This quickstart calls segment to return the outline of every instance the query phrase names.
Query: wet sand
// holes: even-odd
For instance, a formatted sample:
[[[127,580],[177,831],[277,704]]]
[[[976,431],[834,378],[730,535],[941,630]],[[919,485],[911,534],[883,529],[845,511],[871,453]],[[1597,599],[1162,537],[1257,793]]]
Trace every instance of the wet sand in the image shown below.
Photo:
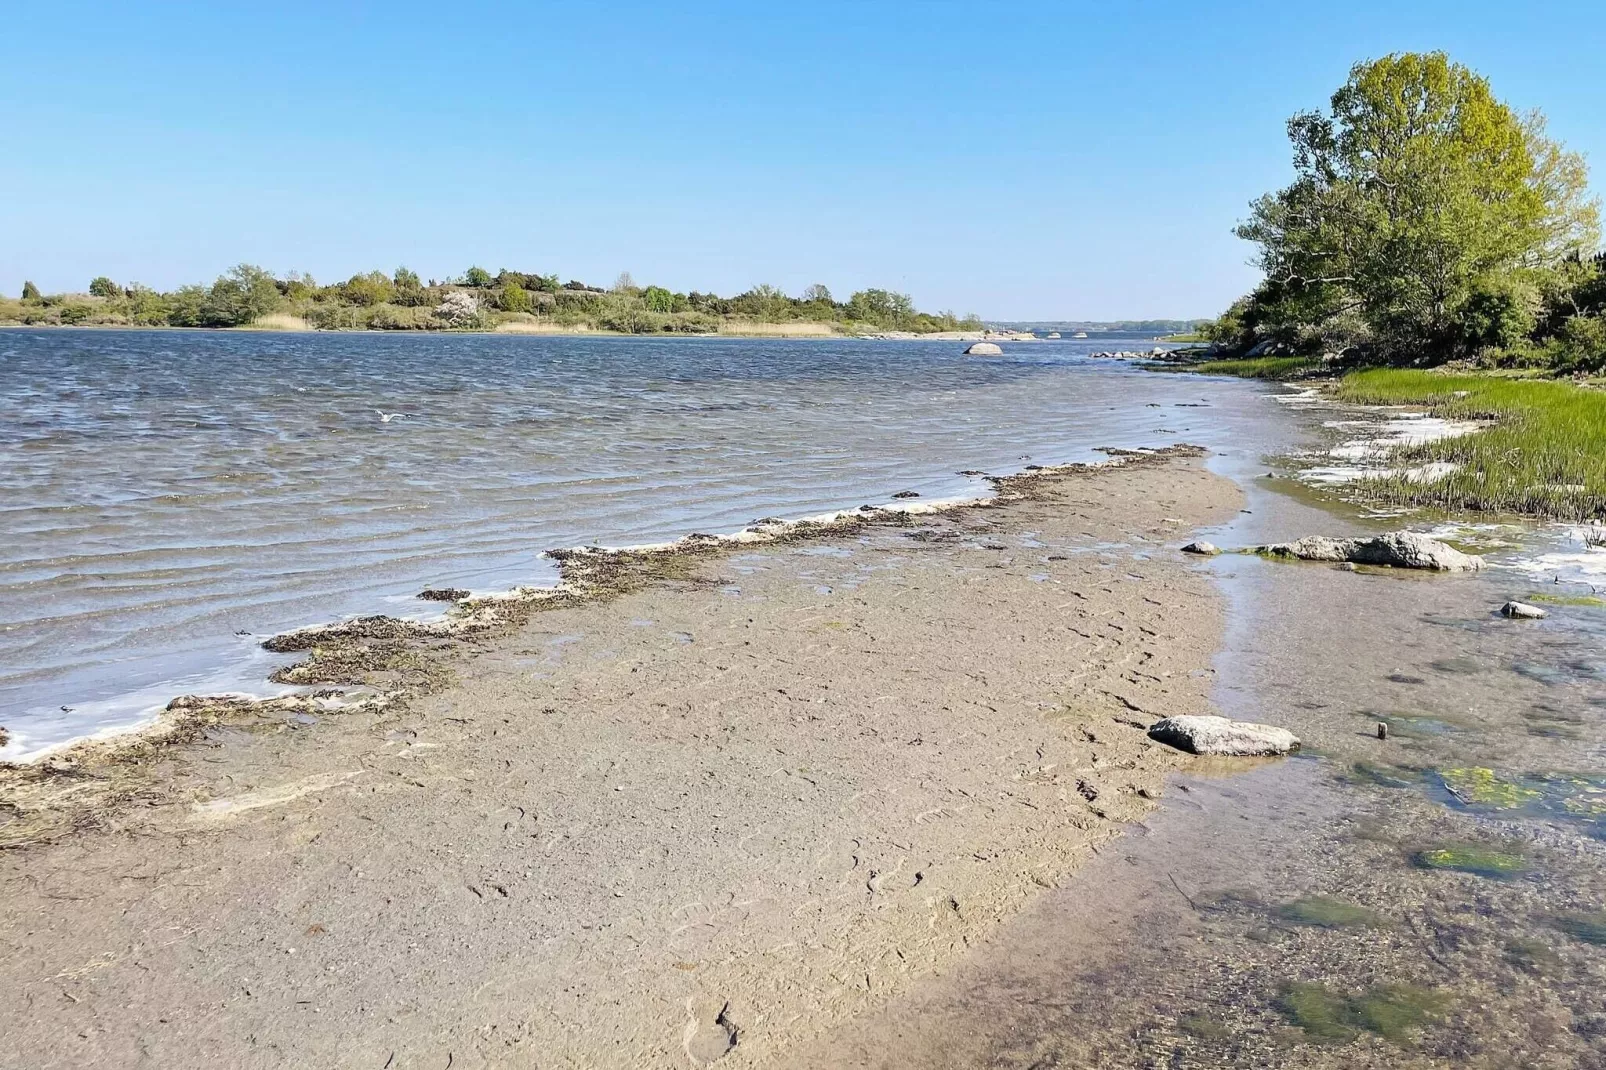
[[[1071,879],[1001,927],[956,967],[923,979],[879,1011],[800,1046],[786,1065],[815,1068],[1283,1067],[1598,1068],[1606,1065],[1606,913],[1606,675],[1598,607],[1554,605],[1546,622],[1505,621],[1495,611],[1504,599],[1535,593],[1532,577],[1502,568],[1456,577],[1221,558],[1208,563],[1232,603],[1213,699],[1224,714],[1287,725],[1307,742],[1301,757],[1228,778],[1184,774],[1170,782],[1160,809]],[[1288,481],[1249,480],[1249,513],[1208,537],[1226,546],[1316,532],[1355,533],[1401,524],[1272,490]],[[1510,872],[1429,864],[1473,859],[1467,847],[1509,856]]]
[[[1225,604],[1210,575],[1173,552],[1199,525],[1226,521],[1241,505],[1237,487],[1189,458],[1043,474],[1010,503],[878,523],[838,536],[702,555],[616,597],[546,609],[509,634],[479,637],[422,698],[381,709],[213,728],[125,774],[145,781],[87,827],[0,856],[8,1018],[0,1066],[599,1066],[776,1066],[960,958],[1149,812],[1181,757],[1143,735],[1156,717],[1208,708]]]

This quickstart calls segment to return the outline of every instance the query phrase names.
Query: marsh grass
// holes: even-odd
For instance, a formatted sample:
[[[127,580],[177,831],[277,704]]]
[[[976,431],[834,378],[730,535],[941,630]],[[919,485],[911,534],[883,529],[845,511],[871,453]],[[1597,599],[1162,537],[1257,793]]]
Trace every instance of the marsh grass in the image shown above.
[[[1438,460],[1461,466],[1441,479],[1414,481],[1401,474],[1361,481],[1355,485],[1372,497],[1391,504],[1526,514],[1580,521],[1606,517],[1606,392],[1565,382],[1480,375],[1455,375],[1413,370],[1375,369],[1351,373],[1338,385],[1338,399],[1359,404],[1422,406],[1440,417],[1492,421],[1494,425],[1480,432],[1398,450],[1394,459],[1404,467]]]
[[[1279,380],[1298,378],[1321,370],[1324,366],[1321,361],[1303,357],[1270,356],[1252,358],[1209,360],[1193,363],[1166,363],[1151,365],[1155,370],[1170,370],[1245,378]]]

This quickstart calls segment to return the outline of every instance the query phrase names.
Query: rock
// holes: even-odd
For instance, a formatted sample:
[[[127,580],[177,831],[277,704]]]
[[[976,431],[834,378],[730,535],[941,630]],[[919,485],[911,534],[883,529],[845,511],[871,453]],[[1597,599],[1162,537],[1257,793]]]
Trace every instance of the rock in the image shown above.
[[[1267,545],[1254,548],[1254,553],[1313,561],[1343,562],[1391,567],[1448,571],[1471,571],[1481,569],[1484,564],[1482,557],[1465,554],[1437,540],[1413,532],[1396,532],[1368,538],[1337,539],[1319,536],[1309,536],[1293,542]]]
[[[420,599],[431,601],[460,601],[469,597],[471,592],[464,589],[448,588],[436,589],[432,588],[423,590],[416,596]]]
[[[1548,612],[1541,608],[1528,604],[1515,601],[1508,601],[1502,606],[1500,611],[1505,617],[1515,619],[1543,619],[1548,616]]]
[[[892,499],[910,499],[920,497],[920,493],[910,490],[904,490],[893,494]]]
[[[1148,735],[1157,741],[1195,754],[1222,756],[1265,756],[1286,754],[1300,747],[1300,740],[1286,729],[1257,723],[1232,721],[1225,717],[1210,715],[1185,715],[1162,719],[1149,728]]]
[[[1181,548],[1181,552],[1191,554],[1210,556],[1220,555],[1221,550],[1213,544],[1204,540],[1198,540]]]
[[[964,352],[966,355],[976,355],[997,356],[1002,354],[1002,350],[998,345],[988,342],[977,342],[968,347]]]

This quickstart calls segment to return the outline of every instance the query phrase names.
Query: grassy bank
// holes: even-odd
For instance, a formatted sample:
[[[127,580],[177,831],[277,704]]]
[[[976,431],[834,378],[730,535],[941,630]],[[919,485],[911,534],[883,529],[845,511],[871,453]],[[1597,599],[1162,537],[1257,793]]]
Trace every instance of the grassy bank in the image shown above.
[[[1224,375],[1245,378],[1279,380],[1298,378],[1322,367],[1322,361],[1296,356],[1264,356],[1262,357],[1210,360],[1189,364],[1178,364],[1177,370],[1206,374]]]
[[[1400,504],[1521,513],[1575,520],[1606,518],[1606,392],[1561,381],[1507,378],[1473,374],[1455,375],[1413,370],[1373,369],[1347,375],[1336,388],[1339,400],[1362,404],[1420,406],[1443,418],[1493,420],[1495,425],[1481,432],[1403,450],[1399,459],[1411,463],[1442,461],[1462,466],[1454,474],[1428,482],[1412,482],[1400,476],[1368,481],[1366,488],[1382,500]]]

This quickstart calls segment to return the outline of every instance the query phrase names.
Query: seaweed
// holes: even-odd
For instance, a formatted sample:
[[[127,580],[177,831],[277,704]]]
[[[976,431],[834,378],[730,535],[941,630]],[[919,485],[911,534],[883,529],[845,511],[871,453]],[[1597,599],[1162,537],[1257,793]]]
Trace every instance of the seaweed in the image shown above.
[[[1285,986],[1278,1001],[1279,1009],[1313,1041],[1328,1043],[1343,1043],[1354,1040],[1363,1029],[1402,1046],[1410,1044],[1416,1030],[1442,1016],[1448,1005],[1448,999],[1438,992],[1406,985],[1386,985],[1374,987],[1354,996],[1346,995],[1318,983],[1292,982]]]
[[[1475,844],[1445,845],[1420,851],[1412,857],[1418,867],[1431,870],[1446,870],[1499,879],[1518,876],[1527,870],[1527,864],[1518,854]]]

